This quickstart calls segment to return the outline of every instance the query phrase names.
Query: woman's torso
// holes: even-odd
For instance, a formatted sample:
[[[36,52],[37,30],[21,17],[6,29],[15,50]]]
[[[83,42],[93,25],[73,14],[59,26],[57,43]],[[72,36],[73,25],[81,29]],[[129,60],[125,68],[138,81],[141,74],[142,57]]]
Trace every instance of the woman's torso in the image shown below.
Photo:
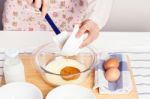
[[[71,31],[76,23],[80,23],[86,19],[88,18],[88,14],[87,7],[88,9],[88,4],[87,0],[50,0],[49,9],[48,8],[48,13],[52,18],[55,23],[59,28],[61,31],[66,30]],[[52,30],[49,25],[44,18],[43,20],[39,11],[40,10],[35,10],[34,8],[27,4],[26,0],[7,0],[5,4],[5,6],[7,6],[5,11],[6,11],[5,17],[6,15],[7,20],[12,19],[16,20],[17,24],[18,22],[18,27],[21,25],[20,29],[25,30]],[[12,14],[12,16],[7,16],[7,13],[19,13],[16,15],[17,14]],[[14,10],[11,11],[13,12],[8,12],[12,10],[7,10],[12,7],[14,6]],[[9,18],[12,17],[14,18]],[[4,21],[5,23],[5,20]]]

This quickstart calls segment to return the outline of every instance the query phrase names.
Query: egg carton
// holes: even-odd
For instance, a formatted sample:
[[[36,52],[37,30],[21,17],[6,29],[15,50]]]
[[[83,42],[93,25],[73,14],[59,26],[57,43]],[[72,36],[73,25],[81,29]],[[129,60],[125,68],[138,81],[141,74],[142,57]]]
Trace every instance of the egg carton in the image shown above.
[[[94,88],[98,88],[100,93],[103,94],[128,94],[132,89],[132,84],[131,75],[129,71],[128,64],[127,56],[123,54],[111,53],[107,54],[109,53],[101,53],[100,58],[99,57],[98,63],[95,70],[95,84]],[[106,81],[105,74],[104,76],[105,71],[103,67],[104,62],[108,59],[113,57],[118,58],[120,62],[119,68],[120,72],[120,78],[115,82],[109,82],[107,79]]]

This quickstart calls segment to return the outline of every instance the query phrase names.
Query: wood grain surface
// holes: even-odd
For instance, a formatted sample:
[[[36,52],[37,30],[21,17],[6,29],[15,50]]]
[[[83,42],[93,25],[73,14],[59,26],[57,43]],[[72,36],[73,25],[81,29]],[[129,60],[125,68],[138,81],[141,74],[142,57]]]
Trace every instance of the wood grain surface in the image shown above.
[[[45,82],[42,78],[40,74],[36,69],[35,62],[34,64],[33,57],[30,55],[26,54],[21,56],[23,62],[25,66],[25,70],[26,78],[27,82],[29,82],[35,85],[40,88],[44,96],[44,98],[45,98],[49,91],[50,92],[54,87],[55,89],[55,87]],[[132,91],[128,94],[119,94],[115,95],[99,94],[97,90],[93,90],[92,88],[94,84],[94,72],[92,71],[85,82],[82,84],[80,85],[86,87],[92,90],[95,95],[96,95],[97,99],[111,99],[109,98],[114,99],[138,99],[138,95],[136,89],[136,87],[133,75],[130,67],[130,70],[132,78],[133,87]]]

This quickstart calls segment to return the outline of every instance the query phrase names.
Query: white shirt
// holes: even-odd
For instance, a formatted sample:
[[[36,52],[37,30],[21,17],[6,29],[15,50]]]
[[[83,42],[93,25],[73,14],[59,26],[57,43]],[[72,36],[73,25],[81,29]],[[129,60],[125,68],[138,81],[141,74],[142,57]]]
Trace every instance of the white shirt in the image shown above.
[[[91,9],[90,19],[94,21],[96,23],[97,23],[101,30],[103,28],[107,22],[108,19],[111,11],[113,0],[90,0],[88,1],[90,5],[89,6],[90,11]]]

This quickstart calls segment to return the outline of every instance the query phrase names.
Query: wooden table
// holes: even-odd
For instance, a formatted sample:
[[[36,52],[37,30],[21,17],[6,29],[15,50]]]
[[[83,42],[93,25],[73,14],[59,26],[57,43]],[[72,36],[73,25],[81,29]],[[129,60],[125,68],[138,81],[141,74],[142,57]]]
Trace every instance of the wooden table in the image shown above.
[[[25,70],[26,78],[27,82],[29,82],[33,84],[34,84],[40,88],[44,96],[45,97],[48,93],[48,92],[54,88],[52,85],[48,84],[43,80],[41,76],[36,69],[35,62],[34,64],[32,55],[26,54],[22,55],[21,56],[22,60],[25,66]],[[92,90],[94,83],[93,84],[94,78],[94,72],[91,72],[91,73],[87,79],[86,82],[85,82],[82,84],[81,85],[90,89],[94,92],[97,97],[97,99],[111,99],[109,98],[114,99],[138,99],[138,95],[136,91],[136,88],[135,81],[134,81],[132,72],[131,71],[132,79],[133,87],[132,91],[128,94],[116,95],[110,95],[104,94],[106,95],[99,94],[97,90]]]
[[[99,51],[119,52],[123,53],[128,54],[130,58],[131,66],[135,80],[136,85],[139,97],[141,98],[139,99],[148,99],[150,95],[150,65],[149,67],[150,61],[150,32],[102,32],[100,36],[92,45]],[[50,39],[50,33],[48,32],[26,32],[6,31],[1,31],[0,34],[0,84],[1,82],[1,78],[3,78],[2,71],[3,62],[4,58],[3,54],[4,48],[7,48],[14,47],[19,49],[21,53],[30,53],[32,52],[34,48],[38,47],[38,46],[48,42]],[[24,63],[26,64],[25,60],[27,61],[29,57],[27,58],[26,54],[23,58],[24,59]],[[34,81],[38,81],[34,78],[33,76]],[[48,88],[51,86],[47,85]],[[33,72],[36,74],[36,71]],[[41,85],[39,86],[43,86],[45,85]],[[31,70],[33,69],[32,67]]]

